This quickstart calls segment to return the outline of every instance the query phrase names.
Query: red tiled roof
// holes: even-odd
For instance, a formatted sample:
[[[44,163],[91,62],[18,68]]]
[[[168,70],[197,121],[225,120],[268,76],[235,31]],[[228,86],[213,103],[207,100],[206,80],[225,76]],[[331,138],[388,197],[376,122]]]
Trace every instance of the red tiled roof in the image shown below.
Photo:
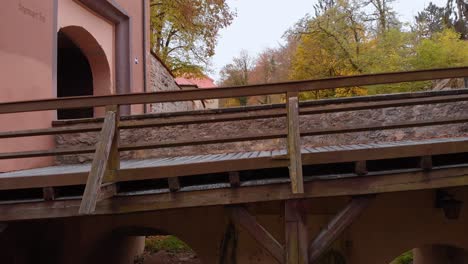
[[[197,87],[202,89],[213,88],[217,87],[214,82],[214,80],[208,77],[200,78],[191,78],[179,77],[175,79],[177,84],[180,85],[193,86],[197,86]]]

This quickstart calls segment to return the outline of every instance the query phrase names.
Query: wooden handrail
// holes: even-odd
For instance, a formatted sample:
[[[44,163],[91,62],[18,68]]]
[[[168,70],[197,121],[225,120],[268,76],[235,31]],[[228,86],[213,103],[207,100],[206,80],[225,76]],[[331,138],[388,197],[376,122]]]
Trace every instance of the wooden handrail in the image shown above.
[[[195,140],[186,140],[139,144],[131,144],[119,146],[119,151],[126,151],[163,148],[189,146],[205,145],[214,144],[274,139],[283,138],[287,138],[288,133],[285,129],[284,131],[265,133],[252,135],[234,136],[223,137]],[[435,120],[409,121],[383,125],[371,125],[347,127],[316,129],[305,130],[300,132],[300,136],[313,136],[361,132],[385,130],[422,127],[453,124],[468,123],[468,117],[458,117],[454,118],[442,119]],[[4,159],[23,158],[80,154],[89,154],[95,151],[94,147],[87,148],[65,149],[44,150],[9,153],[0,153],[0,160]]]
[[[309,115],[375,109],[408,106],[447,103],[468,101],[468,89],[461,90],[437,91],[384,95],[349,98],[329,99],[299,103],[302,107],[298,110],[300,115]],[[274,107],[263,108],[255,107],[251,110],[247,107],[241,111],[206,111],[208,113],[190,114],[180,115],[180,113],[166,116],[162,118],[156,118],[137,120],[122,120],[119,125],[119,129],[128,129],[169,126],[211,123],[250,120],[283,117],[287,116],[287,112],[284,104],[277,104],[282,108]],[[51,135],[90,132],[99,132],[103,126],[100,124],[77,123],[77,126],[67,127],[57,127],[51,128],[16,131],[0,132],[0,139],[7,138]]]
[[[17,131],[0,132],[0,139],[7,138],[23,137],[38,136],[50,135],[65,134],[79,133],[88,132],[96,132],[100,131],[102,127],[100,123],[97,125],[91,125],[75,127],[57,127],[42,129],[36,129]]]
[[[112,105],[123,105],[185,101],[250,96],[278,94],[284,94],[288,92],[297,92],[359,86],[396,83],[451,78],[459,78],[468,76],[468,67],[462,67],[458,68],[452,68],[393,73],[387,73],[368,75],[341,77],[326,79],[289,82],[246,86],[218,88],[198,90],[164,91],[165,92],[125,94],[116,95],[73,97],[3,103],[0,104],[0,114],[63,109],[103,106]]]

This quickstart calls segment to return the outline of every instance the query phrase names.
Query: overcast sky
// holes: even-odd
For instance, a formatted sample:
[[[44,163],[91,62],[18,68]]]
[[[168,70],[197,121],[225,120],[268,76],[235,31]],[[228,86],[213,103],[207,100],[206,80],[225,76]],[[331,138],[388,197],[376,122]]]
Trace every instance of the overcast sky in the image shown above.
[[[214,72],[211,76],[217,81],[220,69],[225,65],[231,62],[232,58],[238,55],[242,49],[247,50],[251,56],[255,56],[265,48],[276,47],[282,42],[282,37],[283,33],[308,13],[311,13],[316,0],[228,0],[229,5],[237,11],[237,16],[229,27],[220,32],[220,37],[213,61],[213,67]],[[427,0],[396,0],[394,6],[402,21],[412,21],[413,17],[431,1]],[[440,6],[444,6],[447,0],[432,0],[432,2]]]

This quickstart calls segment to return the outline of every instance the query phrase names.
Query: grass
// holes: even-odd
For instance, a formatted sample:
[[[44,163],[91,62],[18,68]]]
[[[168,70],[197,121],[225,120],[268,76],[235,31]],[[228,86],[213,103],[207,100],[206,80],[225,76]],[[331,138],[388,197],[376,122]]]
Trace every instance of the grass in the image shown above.
[[[155,253],[159,251],[166,251],[172,253],[188,252],[192,252],[192,249],[185,243],[174,236],[151,236],[146,238],[145,243],[145,251],[151,254]]]
[[[413,256],[412,251],[408,251],[403,254],[391,263],[392,264],[409,264],[413,263]]]

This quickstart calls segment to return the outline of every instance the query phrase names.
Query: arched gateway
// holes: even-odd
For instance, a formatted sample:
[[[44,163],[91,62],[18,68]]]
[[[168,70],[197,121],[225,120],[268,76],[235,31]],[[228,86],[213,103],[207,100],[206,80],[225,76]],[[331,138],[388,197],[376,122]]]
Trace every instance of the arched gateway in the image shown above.
[[[112,88],[111,73],[107,57],[103,49],[97,41],[87,30],[82,27],[76,26],[69,26],[61,29],[58,33],[57,72],[57,97],[81,96],[92,95],[104,95],[112,93]],[[85,108],[81,109],[58,110],[58,119],[65,119],[88,118],[102,115],[103,111],[99,108]]]

